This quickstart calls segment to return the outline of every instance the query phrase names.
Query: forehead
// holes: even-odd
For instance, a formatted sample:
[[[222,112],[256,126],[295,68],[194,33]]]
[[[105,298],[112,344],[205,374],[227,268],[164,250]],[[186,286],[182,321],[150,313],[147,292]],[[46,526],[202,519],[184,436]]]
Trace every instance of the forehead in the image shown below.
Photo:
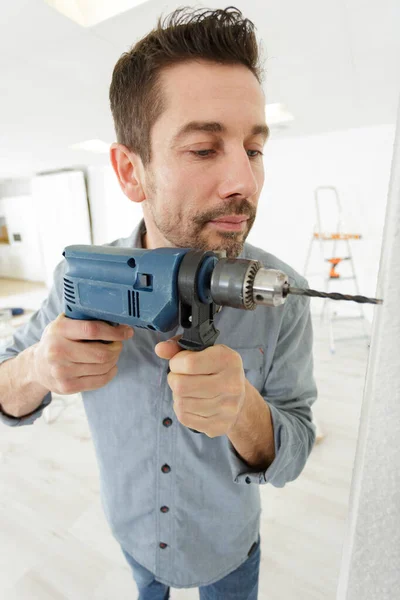
[[[161,88],[166,104],[166,109],[155,126],[158,130],[169,131],[173,134],[175,130],[180,128],[182,123],[192,121],[222,121],[227,124],[233,124],[251,129],[255,124],[265,122],[265,99],[261,86],[251,71],[243,65],[224,65],[202,61],[190,61],[171,66],[163,70],[160,75]]]

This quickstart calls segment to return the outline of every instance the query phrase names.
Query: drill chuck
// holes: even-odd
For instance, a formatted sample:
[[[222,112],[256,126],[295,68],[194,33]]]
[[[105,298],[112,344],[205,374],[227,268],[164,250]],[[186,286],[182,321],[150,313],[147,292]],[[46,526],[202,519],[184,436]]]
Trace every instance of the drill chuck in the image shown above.
[[[252,288],[255,303],[258,304],[275,307],[283,304],[286,300],[289,283],[287,275],[280,270],[265,268],[260,268],[256,274]]]
[[[287,275],[279,270],[263,268],[258,260],[238,259],[231,259],[221,258],[216,264],[211,277],[211,295],[214,302],[219,305],[250,310],[254,310],[258,304],[269,306],[278,306],[284,303],[287,295],[285,291],[289,286]]]

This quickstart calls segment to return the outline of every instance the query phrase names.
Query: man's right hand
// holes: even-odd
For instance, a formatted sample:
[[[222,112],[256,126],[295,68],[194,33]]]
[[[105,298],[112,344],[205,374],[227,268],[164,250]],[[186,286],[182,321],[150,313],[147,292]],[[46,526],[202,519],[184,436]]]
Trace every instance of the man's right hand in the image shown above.
[[[116,365],[123,347],[123,341],[131,338],[134,334],[133,328],[126,325],[112,326],[102,321],[82,320],[67,318],[65,314],[61,314],[45,328],[39,343],[35,345],[33,367],[33,379],[50,391],[63,395],[98,389],[104,386],[114,378],[118,370]],[[102,340],[112,342],[107,344],[102,343]],[[91,344],[84,341],[90,340]]]

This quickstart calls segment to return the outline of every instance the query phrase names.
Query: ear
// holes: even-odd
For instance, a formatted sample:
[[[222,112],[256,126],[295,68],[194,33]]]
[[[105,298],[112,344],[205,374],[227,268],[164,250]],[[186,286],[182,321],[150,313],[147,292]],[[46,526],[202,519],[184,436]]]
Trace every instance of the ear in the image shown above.
[[[143,188],[144,174],[143,164],[139,156],[131,151],[124,145],[117,143],[113,143],[110,148],[110,161],[115,172],[121,188],[124,194],[133,202],[141,202],[147,198]]]

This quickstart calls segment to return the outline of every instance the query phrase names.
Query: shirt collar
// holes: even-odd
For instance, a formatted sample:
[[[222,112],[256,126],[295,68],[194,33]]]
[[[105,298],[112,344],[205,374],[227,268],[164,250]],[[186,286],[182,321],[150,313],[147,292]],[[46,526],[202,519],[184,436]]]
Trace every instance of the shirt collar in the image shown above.
[[[146,233],[146,228],[144,220],[144,218],[142,218],[131,234],[130,239],[131,237],[131,243],[132,247],[137,248],[143,248],[142,240],[142,236]]]

